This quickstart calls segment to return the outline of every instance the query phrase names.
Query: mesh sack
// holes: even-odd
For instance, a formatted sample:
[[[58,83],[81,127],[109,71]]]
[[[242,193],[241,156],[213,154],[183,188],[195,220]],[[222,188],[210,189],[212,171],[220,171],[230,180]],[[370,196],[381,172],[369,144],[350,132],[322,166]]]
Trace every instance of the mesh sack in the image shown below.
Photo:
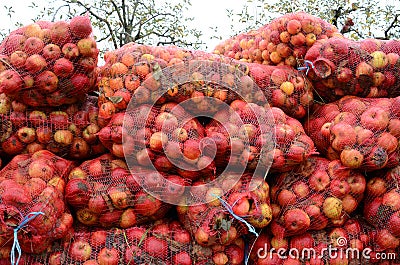
[[[274,216],[271,226],[271,230],[273,235],[281,238],[294,235],[298,235],[310,230],[321,230],[327,227],[340,226],[348,219],[349,215],[355,211],[363,198],[366,182],[364,175],[359,172],[347,168],[342,165],[339,160],[330,161],[324,158],[316,156],[311,156],[295,170],[278,175],[271,188],[271,199]]]
[[[341,38],[333,38],[315,43],[306,54],[305,59],[313,63],[308,75],[313,82],[316,91],[322,100],[326,102],[331,102],[339,99],[345,95],[353,95],[361,97],[395,97],[400,95],[399,82],[399,69],[400,41],[396,40],[385,41],[373,39],[367,39],[359,41],[355,41]]]
[[[235,241],[227,245],[217,245],[210,247],[206,247],[199,245],[196,241],[192,242],[192,254],[193,264],[206,265],[214,265],[221,264],[234,265],[245,264],[246,256],[246,239],[241,238],[237,238]]]
[[[1,213],[0,217],[1,227],[0,238],[2,247],[9,248],[13,247],[13,241],[18,241],[22,251],[28,253],[39,253],[44,251],[51,245],[54,240],[62,238],[67,235],[72,226],[73,219],[64,202],[64,194],[65,180],[72,167],[72,162],[56,156],[48,151],[39,151],[31,155],[27,154],[15,156],[0,172],[0,203]],[[17,238],[12,238],[17,234]]]
[[[336,27],[321,19],[313,16],[304,12],[297,12],[284,15],[257,29],[246,33],[242,33],[230,39],[224,41],[216,46],[213,52],[243,61],[272,65],[287,65],[293,67],[299,66],[307,51],[317,40],[330,38],[336,36],[343,36],[337,31]]]
[[[87,226],[116,227],[126,228],[163,218],[170,208],[169,205],[150,195],[142,188],[150,186],[163,192],[166,188],[160,180],[168,179],[168,177],[162,178],[161,174],[156,175],[152,175],[143,170],[140,176],[135,178],[129,171],[125,161],[116,158],[109,154],[105,154],[95,159],[86,161],[71,171],[66,187],[65,197],[67,202],[74,210],[73,212],[79,222]]]
[[[176,221],[167,220],[169,221],[160,220],[151,225],[145,226],[138,226],[126,229],[113,229],[107,230],[97,229],[83,230],[79,228],[72,237],[54,245],[51,251],[43,255],[24,255],[21,264],[39,265],[44,264],[58,265],[69,264],[103,264],[104,258],[104,253],[110,254],[111,259],[108,264],[124,265],[129,264],[166,264],[173,265],[177,264],[188,265],[196,264],[205,265],[212,265],[221,264],[234,265],[243,264],[245,243],[241,237],[231,244],[226,246],[204,247],[199,245],[191,239],[189,233],[181,227],[181,224]],[[77,251],[71,251],[80,245],[86,246],[86,250],[91,249],[89,251],[79,253],[89,253],[88,255],[76,256]]]
[[[228,245],[235,241],[238,237],[251,233],[256,233],[255,229],[265,227],[270,223],[272,216],[269,199],[269,185],[261,178],[247,174],[240,176],[239,180],[235,181],[234,173],[226,173],[218,178],[212,188],[195,189],[196,186],[203,184],[201,181],[193,183],[191,187],[191,197],[187,197],[177,207],[178,216],[183,225],[191,234],[199,245],[207,247],[209,246]],[[234,186],[225,193],[226,187],[231,186],[233,181]]]
[[[144,105],[113,115],[109,125],[103,128],[99,134],[100,139],[105,146],[110,149],[113,154],[119,157],[125,157],[132,170],[137,166],[146,167],[155,171],[177,174],[192,182],[202,176],[217,176],[228,168],[237,172],[241,170],[267,170],[272,162],[271,157],[273,146],[274,125],[272,121],[273,117],[269,109],[254,104],[239,100],[235,100],[229,105],[225,105],[222,111],[217,113],[206,121],[206,128],[195,118],[185,111],[187,104],[165,103],[161,107]],[[232,111],[230,117],[235,120],[230,122],[225,114],[236,108],[244,108],[242,113]]]
[[[107,230],[96,228],[87,228],[77,227],[75,232],[70,239],[68,238],[55,245],[51,251],[44,256],[30,256],[27,260],[39,260],[44,264],[60,265],[69,264],[108,264],[112,265],[135,264],[193,264],[191,239],[189,233],[181,227],[180,223],[176,221],[162,219],[148,226],[137,226],[125,229],[111,229]]]
[[[68,21],[60,21],[54,22],[40,21],[20,28],[12,32],[0,45],[1,62],[0,71],[0,92],[9,95],[30,106],[57,106],[79,102],[86,93],[94,90],[97,79],[97,59],[99,51],[96,47],[96,43],[92,35],[92,27],[88,16],[77,16]]]
[[[319,106],[304,124],[305,130],[314,142],[318,150],[330,160],[340,159],[344,166],[370,171],[393,167],[399,164],[399,152],[398,143],[399,137],[400,97],[394,98],[384,98],[374,99],[358,98],[354,96],[346,96],[338,101],[331,103]]]
[[[400,226],[398,221],[400,220],[400,191],[399,187],[400,181],[400,167],[398,166],[385,172],[379,171],[373,173],[367,184],[364,206],[364,216],[367,221],[376,228],[378,244],[382,249],[392,249],[400,246]]]
[[[254,244],[250,255],[251,259],[250,264],[275,264],[279,265],[288,264],[350,264],[354,265],[369,264],[397,264],[395,260],[398,253],[396,249],[383,251],[376,244],[377,237],[376,232],[372,227],[368,225],[364,219],[357,215],[346,221],[341,227],[329,228],[323,230],[306,232],[300,235],[284,238],[280,238],[274,237],[265,231],[258,237]]]
[[[240,106],[246,104],[242,101],[237,100],[231,103],[231,108],[236,111],[228,113],[223,110],[215,114],[216,120],[211,121],[205,128],[207,137],[212,137],[217,133],[229,135],[230,147],[223,153],[224,149],[217,150],[217,155],[215,161],[217,170],[225,167],[228,162],[234,165],[247,165],[247,170],[253,170],[257,164],[265,165],[271,164],[270,172],[285,172],[291,170],[304,161],[311,155],[315,153],[313,142],[305,133],[301,123],[297,120],[286,115],[281,109],[274,107],[270,109],[275,123],[258,123],[251,114],[246,109]],[[268,144],[269,137],[273,137],[275,146],[268,149],[268,152],[260,152],[261,147]],[[242,141],[243,135],[249,134],[249,141]],[[265,133],[252,133],[258,130],[262,130]],[[243,121],[243,126],[237,121]],[[269,135],[272,131],[274,135]]]
[[[187,100],[186,109],[193,114],[212,115],[220,109],[223,103],[229,104],[236,99],[242,99],[252,103],[263,105],[268,102],[273,106],[280,107],[290,115],[299,118],[304,117],[313,100],[312,86],[302,73],[289,67],[270,67],[257,64],[249,64],[237,61],[230,58],[200,51],[189,51],[174,46],[164,47],[157,47],[147,46],[130,43],[115,51],[110,52],[105,55],[106,64],[101,68],[99,85],[100,97],[100,117],[109,120],[112,114],[126,109],[131,100],[137,105],[145,103],[152,105],[173,102],[179,103]]]
[[[245,65],[243,70],[234,64],[230,64],[231,59],[218,56],[199,51],[191,51],[182,49],[175,46],[161,47],[148,46],[129,43],[120,48],[105,55],[106,64],[100,70],[101,78],[99,84],[101,117],[110,118],[112,113],[127,109],[128,104],[131,100],[137,105],[145,103],[152,105],[172,102],[180,103],[186,100],[193,104],[187,104],[187,111],[198,113],[214,113],[222,102],[229,102],[238,97],[234,92],[239,92],[239,81],[241,76],[247,75],[241,71],[246,71]],[[251,82],[245,94],[251,97],[253,87]],[[259,98],[262,102],[266,103],[265,98]],[[211,100],[201,100],[206,97]]]
[[[187,180],[199,178],[201,161],[209,161],[205,155],[199,152],[200,141],[204,138],[204,128],[196,118],[192,118],[183,108],[174,103],[166,103],[160,107],[145,105],[129,110],[124,113],[118,113],[114,115],[108,125],[100,130],[99,139],[111,152],[114,156],[127,158],[129,166],[135,167],[146,167],[155,171],[173,174],[179,174],[186,177],[186,171],[199,171],[191,176],[187,176]],[[214,172],[216,167],[211,164],[208,168],[208,172]]]
[[[32,108],[9,98],[4,94],[0,94],[5,107],[0,115],[0,120],[1,124],[0,131],[0,155],[9,158],[15,155],[26,153],[33,153],[39,150],[48,150],[57,155],[70,159],[86,159],[101,154],[105,153],[106,149],[100,142],[97,135],[100,129],[97,119],[98,115],[97,98],[92,96],[87,96],[85,100],[78,104],[67,105],[55,108]]]

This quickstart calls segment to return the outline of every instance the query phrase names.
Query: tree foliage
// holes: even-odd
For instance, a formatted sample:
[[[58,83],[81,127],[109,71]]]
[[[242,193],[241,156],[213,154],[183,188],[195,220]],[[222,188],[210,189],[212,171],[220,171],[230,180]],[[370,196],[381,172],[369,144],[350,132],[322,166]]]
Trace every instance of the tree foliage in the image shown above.
[[[191,4],[190,0],[169,1],[151,0],[100,0],[96,1],[76,0],[51,0],[47,6],[42,10],[38,11],[38,7],[34,2],[30,6],[37,15],[34,20],[54,20],[68,19],[76,15],[89,14],[95,31],[95,36],[98,42],[110,48],[116,49],[129,42],[134,42],[144,44],[158,45],[171,44],[196,48],[200,45],[199,41],[201,34],[197,29],[190,27],[190,22],[194,19],[186,15],[187,11]],[[14,11],[9,7],[4,7],[10,16]]]
[[[258,28],[268,23],[273,19],[277,17],[291,12],[304,11],[321,18],[335,25],[345,36],[356,40],[368,38],[393,39],[400,37],[400,7],[397,0],[382,1],[372,0],[356,0],[352,1],[346,0],[281,0],[277,1],[265,0],[249,0],[239,12],[234,12],[231,8],[226,11],[231,20],[232,35],[245,31]]]

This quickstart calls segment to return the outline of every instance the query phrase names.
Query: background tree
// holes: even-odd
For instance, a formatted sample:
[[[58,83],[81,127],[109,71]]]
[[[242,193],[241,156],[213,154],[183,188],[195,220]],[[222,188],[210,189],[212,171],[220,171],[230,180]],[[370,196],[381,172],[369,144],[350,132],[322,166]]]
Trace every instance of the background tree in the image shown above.
[[[89,13],[95,32],[95,36],[102,47],[115,49],[129,42],[134,42],[144,44],[158,45],[171,44],[196,48],[201,44],[199,40],[202,33],[196,29],[190,27],[190,22],[194,19],[186,15],[187,11],[191,4],[190,0],[169,1],[149,0],[100,0],[96,1],[76,0],[53,0],[48,3],[44,9],[40,10],[37,4],[33,2],[29,5],[38,16],[33,20],[50,20],[52,21],[70,18],[77,15]],[[11,7],[4,6],[8,15],[11,17],[14,11]]]
[[[303,11],[319,17],[335,25],[346,37],[354,39],[376,38],[383,39],[394,39],[400,37],[400,7],[397,0],[380,1],[372,0],[357,0],[353,1],[345,0],[281,0],[277,1],[265,0],[248,0],[239,13],[231,9],[227,9],[227,14],[231,19],[231,23],[232,35],[252,29],[256,29],[268,23],[273,19],[279,16],[292,12]]]

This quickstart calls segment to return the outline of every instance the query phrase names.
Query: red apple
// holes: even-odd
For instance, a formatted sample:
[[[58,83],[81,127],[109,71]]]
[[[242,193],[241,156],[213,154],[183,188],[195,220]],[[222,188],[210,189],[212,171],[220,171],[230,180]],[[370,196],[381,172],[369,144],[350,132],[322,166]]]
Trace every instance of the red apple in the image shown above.
[[[41,71],[46,67],[47,67],[47,63],[44,57],[38,54],[33,54],[26,59],[25,64],[25,68],[29,73],[34,74],[35,74]]]
[[[69,30],[69,25],[67,22],[63,21],[56,21],[58,22],[54,22],[50,29],[50,37],[52,42],[60,46],[61,46],[71,40],[71,38]]]
[[[80,39],[77,44],[78,49],[80,54],[84,56],[93,57],[97,56],[98,52],[98,51],[95,40],[92,38],[83,38],[85,39]]]
[[[43,40],[37,37],[30,37],[25,41],[24,46],[24,50],[28,55],[37,54],[41,52],[44,47],[44,43]]]
[[[342,150],[346,147],[350,147],[350,148],[355,144],[356,140],[356,134],[353,126],[350,125],[346,123],[339,123],[332,126],[331,127],[331,145],[334,149],[338,151]]]
[[[284,225],[287,233],[290,234],[295,234],[306,231],[309,228],[310,224],[310,219],[308,215],[302,210],[297,208],[293,208],[295,209],[290,209],[285,212],[283,217],[284,219]]]
[[[388,112],[383,109],[379,107],[370,107],[361,115],[360,120],[361,124],[366,128],[375,131],[383,130],[388,126],[390,118]]]
[[[389,231],[385,229],[381,229],[380,231],[379,229],[376,235],[376,242],[381,248],[385,250],[388,249],[396,249],[400,244],[400,239],[399,239],[392,235]]]
[[[91,22],[90,21],[89,16],[85,15],[87,16],[76,16],[71,19],[69,23],[70,30],[73,36],[74,36],[79,39],[86,38],[91,34],[92,30]]]
[[[318,192],[322,191],[326,189],[330,183],[330,178],[326,171],[324,170],[317,170],[309,177],[309,181],[310,187],[314,190]]]
[[[359,150],[355,149],[345,148],[340,154],[340,159],[344,166],[351,168],[358,168],[362,166],[364,160],[364,156],[363,155]]]
[[[44,58],[48,61],[52,61],[58,59],[61,55],[61,50],[59,46],[55,44],[51,43],[43,47],[43,49],[42,54]]]
[[[86,241],[82,239],[78,239],[73,242],[72,243],[69,250],[69,256],[74,260],[83,262],[89,259],[92,252],[92,249],[89,243]]]
[[[73,73],[74,69],[74,67],[71,61],[65,58],[60,58],[56,60],[53,66],[53,70],[54,74],[60,77],[68,77]]]
[[[368,196],[375,197],[379,197],[386,193],[386,181],[380,177],[372,177],[368,182],[366,188]]]
[[[0,92],[9,94],[13,94],[21,90],[23,85],[23,81],[20,75],[17,71],[11,70],[6,70],[0,73]]]
[[[43,91],[44,92],[50,93],[55,91],[58,87],[59,78],[51,71],[45,71],[41,73],[35,78],[35,84],[37,84],[37,87]]]
[[[384,205],[390,207],[393,211],[397,211],[400,210],[400,193],[395,190],[397,189],[393,189],[383,195],[382,200],[382,205]]]
[[[9,60],[11,65],[16,68],[19,69],[23,67],[24,67],[27,57],[28,57],[26,53],[18,50],[18,51],[13,52],[10,56],[10,58]]]
[[[64,58],[69,59],[73,59],[78,57],[79,55],[79,50],[76,44],[72,43],[65,43],[62,47],[62,53],[64,54]]]
[[[120,256],[118,250],[112,247],[111,248],[103,247],[99,252],[97,256],[97,261],[99,265],[118,265]]]

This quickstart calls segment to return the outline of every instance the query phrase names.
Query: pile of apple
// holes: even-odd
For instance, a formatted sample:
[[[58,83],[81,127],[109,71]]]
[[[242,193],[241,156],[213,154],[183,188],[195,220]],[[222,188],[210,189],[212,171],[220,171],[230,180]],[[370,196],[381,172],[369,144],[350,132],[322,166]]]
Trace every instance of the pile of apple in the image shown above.
[[[330,228],[316,231],[310,231],[292,237],[278,238],[269,234],[268,231],[264,231],[253,244],[252,251],[250,255],[253,264],[258,265],[273,265],[329,264],[333,265],[348,264],[394,264],[377,258],[377,253],[395,253],[395,249],[383,251],[376,243],[387,239],[377,235],[373,228],[366,223],[364,219],[359,216],[356,216],[346,221],[341,227]],[[363,257],[362,253],[367,247],[372,250],[364,253],[371,258]],[[351,250],[359,250],[359,260],[355,251],[353,254],[348,251]],[[329,255],[329,245],[332,249]],[[279,258],[285,256],[284,260]],[[310,253],[310,257],[306,256]],[[290,257],[290,252],[293,257]],[[315,251],[315,254],[311,251]]]
[[[215,245],[211,247],[205,247],[200,245],[194,241],[192,243],[192,251],[193,255],[192,260],[195,261],[191,264],[206,265],[223,265],[227,264],[232,265],[239,265],[244,264],[246,252],[245,253],[246,245],[246,241],[241,237],[238,238],[232,243],[225,245]],[[186,265],[186,263],[177,263],[179,264]]]
[[[199,245],[206,247],[217,246],[219,245],[226,246],[231,244],[240,237],[250,233],[249,229],[243,221],[237,219],[234,215],[239,216],[255,228],[264,228],[271,222],[272,216],[272,210],[270,206],[269,185],[262,178],[254,176],[251,174],[245,174],[236,179],[235,173],[227,173],[219,177],[217,182],[211,187],[206,186],[204,181],[193,182],[191,195],[193,196],[189,205],[186,200],[176,207],[179,219],[183,225],[191,234]]]
[[[366,190],[364,210],[364,216],[368,222],[376,228],[377,238],[381,240],[377,242],[380,248],[385,249],[394,249],[400,246],[400,192],[399,188],[400,178],[400,167],[398,166],[386,172],[378,171],[372,178],[368,180]]]
[[[215,137],[216,133],[224,134],[227,132],[229,136],[230,150],[231,157],[228,156],[217,156],[216,165],[221,168],[221,162],[226,164],[229,157],[229,163],[234,165],[247,164],[247,169],[254,170],[256,166],[265,167],[271,166],[271,172],[285,172],[291,170],[304,161],[315,152],[313,140],[306,135],[302,125],[299,121],[286,115],[281,109],[275,107],[269,108],[265,108],[252,105],[240,100],[236,100],[231,103],[229,111],[223,110],[219,112],[214,116],[218,123],[214,121],[206,126],[206,137]],[[260,120],[265,114],[266,118]],[[248,141],[244,141],[247,136]],[[253,110],[249,111],[250,106]]]
[[[299,235],[307,231],[314,230],[321,230],[333,226],[342,226],[348,218],[350,214],[354,212],[363,198],[366,185],[366,181],[364,175],[359,172],[343,166],[339,160],[330,161],[324,158],[317,156],[312,156],[295,170],[280,174],[271,187],[271,199],[274,216],[271,226],[271,230],[273,235],[280,238],[295,235]]]
[[[213,55],[205,52],[185,50],[174,46],[164,47],[154,47],[130,43],[114,51],[106,53],[104,57],[106,63],[100,70],[101,79],[99,83],[100,97],[100,116],[106,119],[111,118],[112,114],[125,110],[131,100],[136,104],[162,104],[168,102],[180,103],[186,100],[189,101],[186,111],[191,111],[197,113],[214,113],[222,102],[230,103],[233,99],[238,98],[238,94],[253,101],[261,101],[264,105],[267,101],[262,93],[252,93],[255,89],[255,84],[248,76],[248,67],[231,63],[231,59]]]
[[[277,18],[270,23],[250,32],[240,34],[230,39],[224,41],[215,47],[214,53],[224,55],[241,61],[272,65],[287,65],[293,67],[302,65],[302,60],[305,56],[307,51],[317,40],[330,38],[336,36],[342,36],[334,26],[325,21],[304,12],[290,13]]]
[[[302,162],[315,151],[313,142],[305,133],[301,123],[295,119],[288,116],[279,108],[262,107],[242,100],[234,100],[230,105],[215,114],[210,122],[204,128],[197,119],[186,113],[182,107],[176,103],[165,103],[160,108],[144,105],[126,112],[114,114],[108,126],[101,129],[98,135],[101,142],[117,157],[124,157],[124,153],[131,163],[137,166],[156,168],[159,172],[175,173],[190,181],[196,180],[203,175],[218,176],[229,164],[230,168],[253,170],[257,168],[270,168],[275,172],[282,172],[289,171]]]
[[[27,223],[23,228],[19,230],[17,235],[21,250],[25,253],[42,253],[52,246],[52,241],[66,237],[71,230],[73,221],[73,217],[69,212],[64,202],[64,196],[65,180],[72,167],[72,162],[68,161],[57,156],[48,151],[39,151],[31,155],[25,154],[16,156],[0,172],[0,207],[1,211],[0,218],[1,227],[0,236],[1,245],[0,252],[9,254],[14,241],[14,228],[21,224],[24,218],[29,217],[31,212],[43,212]]]
[[[287,114],[296,118],[303,118],[313,101],[312,86],[304,77],[301,72],[289,67],[274,67],[237,61],[230,58],[204,52],[184,50],[173,46],[167,47],[153,47],[129,43],[114,52],[105,53],[106,64],[101,68],[100,74],[101,78],[98,85],[100,92],[99,104],[101,117],[108,121],[113,114],[125,110],[131,100],[137,104],[156,104],[160,105],[167,102],[174,102],[178,103],[186,101],[186,111],[197,114],[213,114],[218,111],[223,101],[229,105],[234,99],[243,99],[249,102],[261,105],[268,103],[274,106],[282,108]]]
[[[340,159],[344,166],[371,171],[386,168],[395,167],[399,162],[399,148],[398,144],[400,135],[400,97],[392,98],[360,98],[353,96],[346,96],[335,102],[319,106],[304,124],[306,132],[313,140],[318,150],[331,160]]]
[[[313,93],[313,85],[301,72],[289,66],[274,66],[262,65],[254,63],[246,63],[250,70],[250,76],[264,93],[265,96],[270,106],[280,108],[288,115],[297,119],[300,119],[306,116],[308,109],[312,107],[314,98]]]
[[[57,106],[79,102],[86,93],[94,90],[97,80],[97,64],[99,51],[96,46],[96,42],[92,36],[92,26],[88,16],[77,16],[68,21],[59,21],[55,22],[41,21],[22,27],[12,32],[0,45],[0,93],[5,93],[30,106]]]
[[[60,107],[56,110],[50,107],[46,108],[32,108],[27,105],[11,99],[3,93],[0,96],[0,118],[1,126],[0,130],[1,134],[0,139],[0,153],[8,157],[24,153],[31,154],[39,150],[48,150],[57,155],[71,159],[84,159],[104,153],[106,149],[99,141],[97,134],[100,130],[98,122],[98,116],[97,99],[89,96],[82,103],[67,105]]]
[[[52,252],[47,255],[48,259],[46,264],[53,265],[71,264],[98,265],[141,264],[160,264],[173,265],[175,264],[188,265],[194,264],[191,251],[192,247],[192,242],[189,233],[176,221],[160,219],[149,226],[137,226],[125,229],[112,229],[108,230],[100,229],[78,229],[73,236],[73,240],[64,240],[61,245],[54,248]]]
[[[400,95],[399,70],[400,41],[396,40],[383,41],[374,39],[368,39],[357,41],[341,38],[330,38],[332,39],[323,40],[316,42],[307,52],[305,59],[313,62],[314,67],[310,69],[309,75],[310,79],[314,81],[314,87],[323,100],[330,102],[340,99],[344,95],[354,95],[362,97],[395,97]]]
[[[124,160],[116,158],[109,154],[105,154],[93,160],[87,160],[78,167],[72,169],[69,175],[65,190],[65,195],[66,201],[72,208],[77,220],[81,223],[87,226],[99,226],[107,228],[117,227],[126,228],[152,221],[160,219],[167,213],[170,208],[169,206],[146,192],[142,187],[147,187],[153,185],[160,185],[160,193],[169,194],[176,191],[173,189],[169,189],[168,185],[162,185],[161,180],[164,178],[158,172],[156,176],[143,171],[141,175],[137,177],[133,176],[129,171],[128,167]],[[176,177],[166,178],[164,179],[172,179]]]
[[[210,157],[207,153],[202,151],[208,146],[203,140],[205,135],[205,130],[198,120],[187,113],[181,106],[171,102],[172,103],[166,103],[159,107],[143,105],[125,112],[114,114],[107,126],[101,129],[98,135],[100,140],[110,151],[114,155],[121,158],[125,157],[129,165],[135,165],[135,167],[143,167],[170,174],[177,174],[189,180],[194,180],[198,178],[201,173],[211,173],[215,171],[215,166],[213,161],[214,157]]]

